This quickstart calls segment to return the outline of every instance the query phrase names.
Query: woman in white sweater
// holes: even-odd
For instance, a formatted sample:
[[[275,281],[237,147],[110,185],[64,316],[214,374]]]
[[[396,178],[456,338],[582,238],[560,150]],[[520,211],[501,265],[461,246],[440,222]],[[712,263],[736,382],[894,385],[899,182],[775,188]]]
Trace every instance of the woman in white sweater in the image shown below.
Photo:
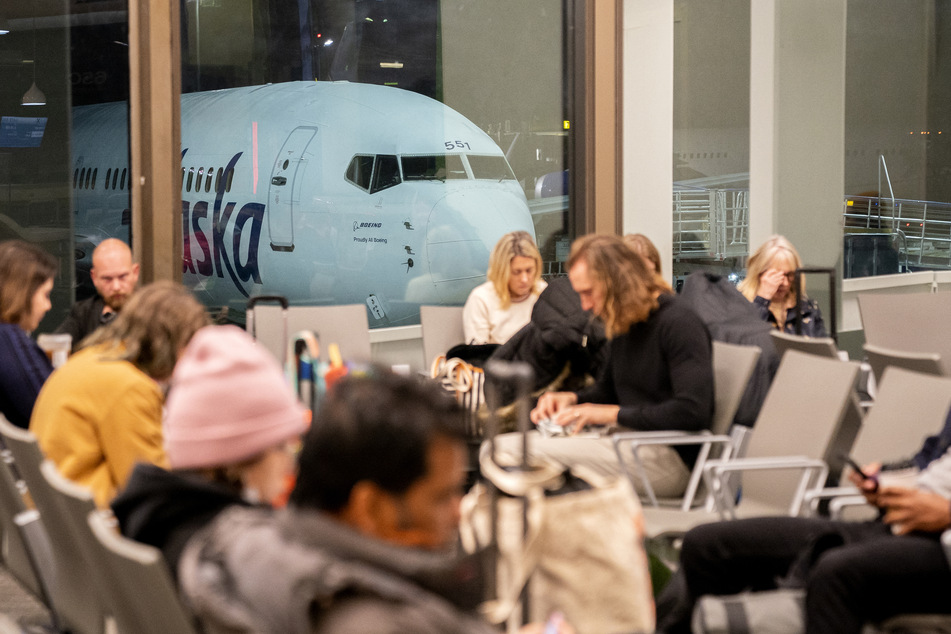
[[[540,293],[547,285],[541,278],[541,256],[530,234],[524,231],[516,231],[504,235],[495,246],[490,257],[486,282],[473,289],[464,305],[463,320],[465,342],[470,344],[503,343],[530,321],[532,309]]]

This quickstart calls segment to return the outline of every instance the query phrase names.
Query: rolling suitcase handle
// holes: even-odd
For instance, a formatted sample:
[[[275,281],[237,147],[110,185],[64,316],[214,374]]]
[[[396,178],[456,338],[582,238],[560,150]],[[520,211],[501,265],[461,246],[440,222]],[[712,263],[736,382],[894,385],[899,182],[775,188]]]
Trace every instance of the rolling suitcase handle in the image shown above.
[[[280,305],[282,309],[282,320],[283,324],[282,349],[285,349],[281,362],[282,368],[287,364],[286,347],[288,339],[288,327],[287,322],[289,303],[286,297],[278,295],[256,295],[248,299],[246,307],[246,330],[251,334],[252,338],[257,339],[256,330],[256,325],[254,317],[254,308],[261,303],[276,303]]]
[[[829,281],[830,305],[827,312],[830,326],[828,330],[830,336],[837,345],[837,325],[836,327],[837,315],[836,307],[837,301],[836,271],[834,268],[812,267],[802,267],[795,270],[796,275],[815,273],[827,274]],[[802,336],[801,284],[797,284],[796,289],[796,302],[795,306],[796,316],[796,334]]]

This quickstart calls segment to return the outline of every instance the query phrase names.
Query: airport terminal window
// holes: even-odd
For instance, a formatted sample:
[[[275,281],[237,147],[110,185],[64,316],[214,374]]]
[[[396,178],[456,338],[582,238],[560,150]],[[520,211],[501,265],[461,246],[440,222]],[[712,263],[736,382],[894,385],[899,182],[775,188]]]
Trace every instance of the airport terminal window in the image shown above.
[[[515,176],[511,168],[503,156],[492,156],[476,155],[468,154],[467,157],[474,178],[479,179],[502,180],[515,180]]]
[[[355,185],[365,190],[369,190],[371,182],[374,160],[374,156],[358,155],[351,160],[346,173],[346,179]]]
[[[455,154],[435,155],[405,156],[401,157],[403,176],[405,181],[432,180],[442,181],[468,178],[460,156]]]
[[[376,157],[371,194],[394,186],[401,182],[397,157],[394,155],[382,155]]]

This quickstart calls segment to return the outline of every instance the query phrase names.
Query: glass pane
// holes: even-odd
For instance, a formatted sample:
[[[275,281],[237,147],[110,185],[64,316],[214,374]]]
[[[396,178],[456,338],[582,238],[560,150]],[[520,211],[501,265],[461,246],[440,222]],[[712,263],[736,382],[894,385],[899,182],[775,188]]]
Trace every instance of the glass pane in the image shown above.
[[[52,305],[36,332],[51,332],[62,321],[72,302],[94,292],[88,276],[92,249],[100,240],[122,229],[121,212],[129,207],[128,195],[110,189],[119,169],[127,165],[127,120],[123,114],[113,127],[101,119],[92,131],[80,114],[94,105],[128,98],[127,14],[121,1],[100,9],[96,3],[82,5],[75,16],[70,12],[78,3],[52,2],[6,3],[0,11],[11,32],[0,38],[0,240],[17,239],[35,243],[59,259],[60,266],[51,297]]]
[[[485,276],[489,253],[503,233],[516,230],[535,231],[550,272],[559,272],[556,252],[564,257],[568,240],[566,156],[571,115],[566,109],[566,21],[572,0],[513,3],[502,0],[237,0],[226,2],[184,2],[182,18],[182,165],[187,169],[223,164],[228,181],[223,199],[187,183],[183,193],[184,279],[208,306],[230,305],[233,314],[242,314],[249,294],[283,294],[296,304],[366,304],[371,327],[418,323],[419,304],[460,304]]]
[[[749,247],[747,243],[749,174],[750,0],[676,0],[674,31],[673,246],[675,282],[679,283],[694,269],[713,269],[725,273],[740,271]],[[718,217],[726,219],[725,223],[715,222]]]
[[[878,0],[849,0],[847,12],[845,202],[844,277],[858,277],[889,274],[905,271],[951,268],[951,183],[951,144],[946,140],[951,131],[951,69],[951,44],[946,36],[951,25],[951,4],[946,0],[891,3]]]

